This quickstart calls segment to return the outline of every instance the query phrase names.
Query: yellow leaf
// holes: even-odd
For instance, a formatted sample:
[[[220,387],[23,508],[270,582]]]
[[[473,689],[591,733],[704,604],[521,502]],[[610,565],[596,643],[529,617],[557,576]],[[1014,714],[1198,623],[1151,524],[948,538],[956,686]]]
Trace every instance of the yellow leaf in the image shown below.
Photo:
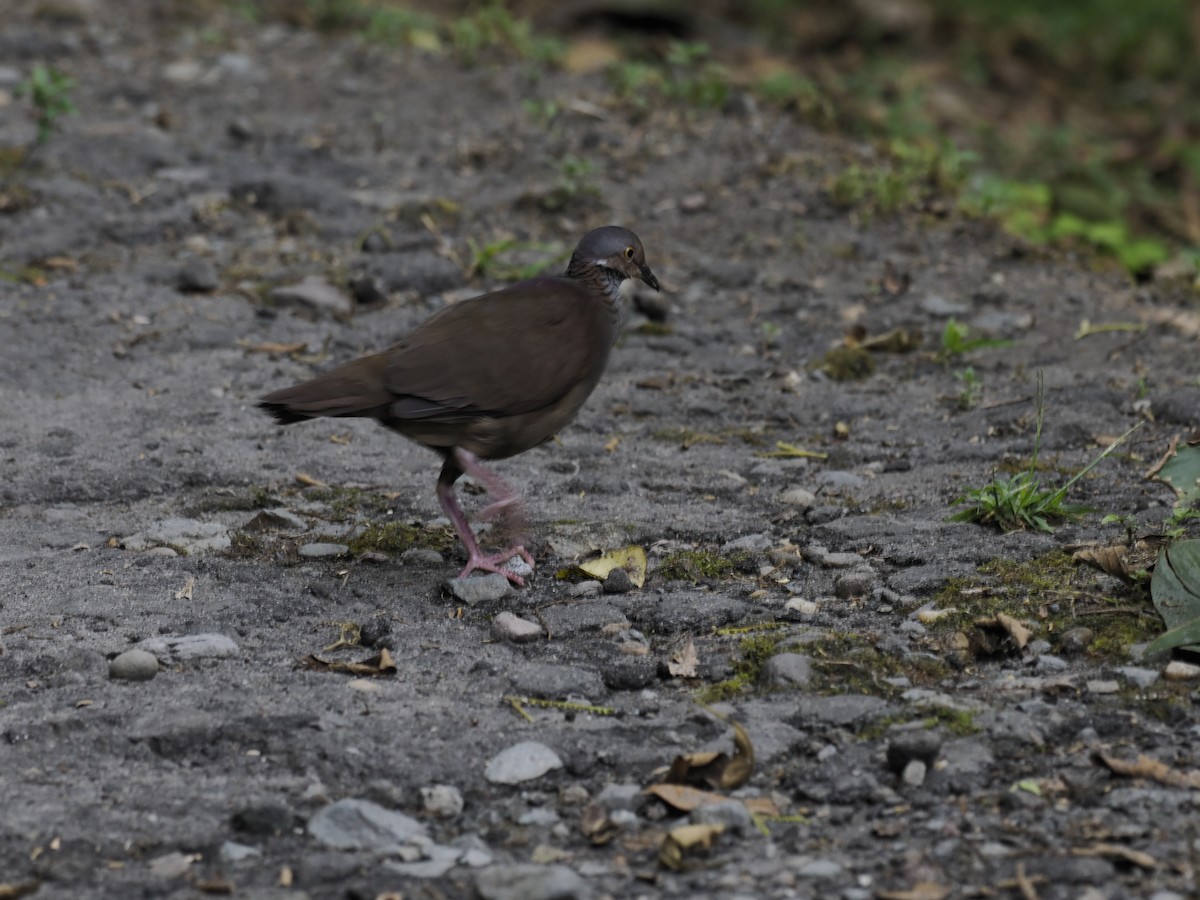
[[[606,553],[598,558],[581,563],[576,567],[586,574],[603,581],[613,569],[623,569],[629,576],[630,580],[636,587],[641,588],[645,582],[647,566],[647,556],[645,550],[635,544],[627,547]]]

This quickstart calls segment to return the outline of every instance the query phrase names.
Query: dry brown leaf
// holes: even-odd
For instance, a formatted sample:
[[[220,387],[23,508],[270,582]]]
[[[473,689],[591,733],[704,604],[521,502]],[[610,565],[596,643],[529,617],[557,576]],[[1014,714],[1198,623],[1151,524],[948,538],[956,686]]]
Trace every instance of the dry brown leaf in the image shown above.
[[[1004,613],[998,613],[995,618],[997,623],[1006,631],[1016,644],[1019,649],[1024,649],[1028,643],[1032,636],[1032,632],[1016,619]]]
[[[906,890],[880,891],[875,895],[878,900],[942,900],[951,894],[952,889],[947,886],[931,882],[921,882]]]
[[[1200,772],[1193,770],[1185,772],[1173,769],[1165,763],[1142,754],[1131,762],[1099,752],[1096,758],[1116,774],[1132,777],[1147,778],[1172,787],[1200,789]]]
[[[1090,847],[1073,849],[1072,853],[1077,856],[1094,856],[1119,859],[1141,868],[1150,870],[1158,868],[1159,862],[1150,854],[1120,845],[1105,843],[1098,843]]]
[[[315,478],[304,473],[298,473],[295,477],[296,482],[307,487],[329,487],[326,483],[322,482]]]
[[[674,677],[694,678],[698,675],[697,668],[699,661],[692,636],[688,634],[682,647],[672,654],[667,666],[669,674]]]
[[[189,576],[184,585],[179,590],[175,592],[174,597],[175,601],[189,601],[193,600],[193,593],[195,584],[195,580],[194,576]]]
[[[863,338],[859,345],[870,352],[903,354],[913,352],[922,344],[923,334],[918,330],[911,330],[903,328],[896,328],[882,334]]]
[[[250,352],[262,353],[274,356],[288,355],[305,352],[307,348],[307,342],[282,343],[276,342],[268,342],[252,343],[240,339],[237,344]]]
[[[645,792],[662,800],[675,809],[684,812],[688,812],[703,806],[726,802],[729,798],[724,795],[680,784],[663,783],[649,786]]]
[[[734,730],[735,753],[732,757],[722,752],[706,752],[680,755],[675,758],[665,779],[666,783],[679,784],[704,785],[719,790],[732,790],[744,784],[753,772],[755,763],[753,747],[747,734],[740,724],[730,720],[729,723]]]
[[[1200,335],[1200,313],[1190,310],[1180,310],[1169,308],[1149,308],[1141,311],[1141,318],[1157,324],[1166,324],[1174,328],[1186,337],[1192,337]]]
[[[0,900],[11,900],[33,894],[40,888],[40,882],[35,880],[18,883],[0,883]]]
[[[1177,451],[1181,436],[1177,434],[1170,439],[1167,449],[1153,465],[1144,473],[1144,477],[1148,480],[1154,480],[1163,467],[1174,457]]]
[[[1135,576],[1152,570],[1157,559],[1158,552],[1164,540],[1161,536],[1154,535],[1138,540],[1132,547],[1124,540],[1084,547],[1074,551],[1072,558],[1085,563],[1127,583],[1133,583]]]
[[[376,656],[357,662],[334,661],[326,660],[311,654],[300,660],[300,665],[316,671],[334,672],[359,676],[379,676],[396,674],[397,667],[389,651],[385,647]]]
[[[685,855],[710,849],[725,829],[724,825],[715,823],[703,824],[684,825],[673,829],[665,836],[660,847],[659,860],[664,866],[673,870],[682,869]]]

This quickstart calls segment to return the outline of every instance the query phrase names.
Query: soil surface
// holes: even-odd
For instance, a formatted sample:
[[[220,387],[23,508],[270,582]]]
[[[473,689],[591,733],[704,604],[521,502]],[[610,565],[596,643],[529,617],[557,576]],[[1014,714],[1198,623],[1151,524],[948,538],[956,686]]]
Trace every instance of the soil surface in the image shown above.
[[[887,219],[832,204],[828,179],[871,153],[738,96],[720,111],[614,103],[604,75],[540,74],[522,61],[466,66],[446,56],[218,14],[209,22],[176,21],[157,3],[132,20],[117,1],[53,5],[7,0],[0,35],[0,146],[31,147],[36,128],[14,88],[42,60],[72,75],[77,110],[7,181],[0,236],[0,812],[0,893],[50,898],[187,897],[227,892],[244,897],[968,897],[1113,898],[1194,896],[1200,844],[1197,828],[1195,689],[1129,649],[1160,629],[1147,596],[1059,555],[1082,540],[1121,538],[1099,515],[1114,512],[1151,531],[1168,515],[1172,493],[1143,472],[1196,417],[1195,337],[1176,327],[1172,293],[1070,259],[1039,256],[937,204]],[[510,268],[567,253],[586,229],[613,222],[637,231],[664,293],[637,297],[603,383],[558,441],[494,466],[526,499],[536,571],[522,590],[453,594],[463,556],[435,502],[436,456],[366,421],[329,420],[280,429],[254,407],[258,396],[390,343],[442,306],[517,277],[495,264],[472,267],[473,251],[511,237],[525,247],[496,257]],[[1099,511],[1048,536],[948,522],[954,497],[1030,460],[1037,372],[1046,383],[1041,476],[1057,486],[1139,419],[1153,419],[1073,489],[1070,499]],[[748,781],[714,779],[729,801],[687,814],[645,793],[679,754],[734,750],[732,725],[742,725],[756,757]],[[582,558],[632,544],[650,555],[645,585],[558,576]],[[925,336],[922,346],[821,364],[855,330]],[[941,360],[938,340],[950,317],[1007,344]],[[322,670],[310,658],[359,663],[387,649],[395,667],[378,675]],[[1001,605],[1031,630],[1027,643],[975,623]],[[1114,772],[1102,759],[1133,761],[1142,753],[1170,768],[1159,780]],[[668,831],[708,822],[707,848],[663,844]],[[1075,338],[1082,321],[1148,326]],[[967,365],[983,390],[960,404]],[[777,442],[825,455],[792,457]]]

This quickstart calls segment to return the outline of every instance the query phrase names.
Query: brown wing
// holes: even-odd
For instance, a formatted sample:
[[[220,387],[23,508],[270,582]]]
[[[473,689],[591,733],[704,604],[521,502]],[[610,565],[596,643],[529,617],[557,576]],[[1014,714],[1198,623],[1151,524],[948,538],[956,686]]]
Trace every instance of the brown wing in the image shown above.
[[[382,382],[394,397],[390,412],[398,419],[437,419],[450,422],[481,416],[514,416],[550,407],[582,381],[598,378],[605,365],[617,326],[603,299],[566,279],[545,277],[455,304],[438,313],[398,344],[381,354],[386,360]]]

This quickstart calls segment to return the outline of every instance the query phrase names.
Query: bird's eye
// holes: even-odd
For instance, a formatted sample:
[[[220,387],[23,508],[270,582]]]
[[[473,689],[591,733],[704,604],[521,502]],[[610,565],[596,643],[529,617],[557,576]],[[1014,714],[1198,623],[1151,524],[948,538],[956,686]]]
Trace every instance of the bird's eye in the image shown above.
[[[624,251],[624,256],[626,260],[632,260],[634,255],[634,249],[631,247],[626,247]]]

